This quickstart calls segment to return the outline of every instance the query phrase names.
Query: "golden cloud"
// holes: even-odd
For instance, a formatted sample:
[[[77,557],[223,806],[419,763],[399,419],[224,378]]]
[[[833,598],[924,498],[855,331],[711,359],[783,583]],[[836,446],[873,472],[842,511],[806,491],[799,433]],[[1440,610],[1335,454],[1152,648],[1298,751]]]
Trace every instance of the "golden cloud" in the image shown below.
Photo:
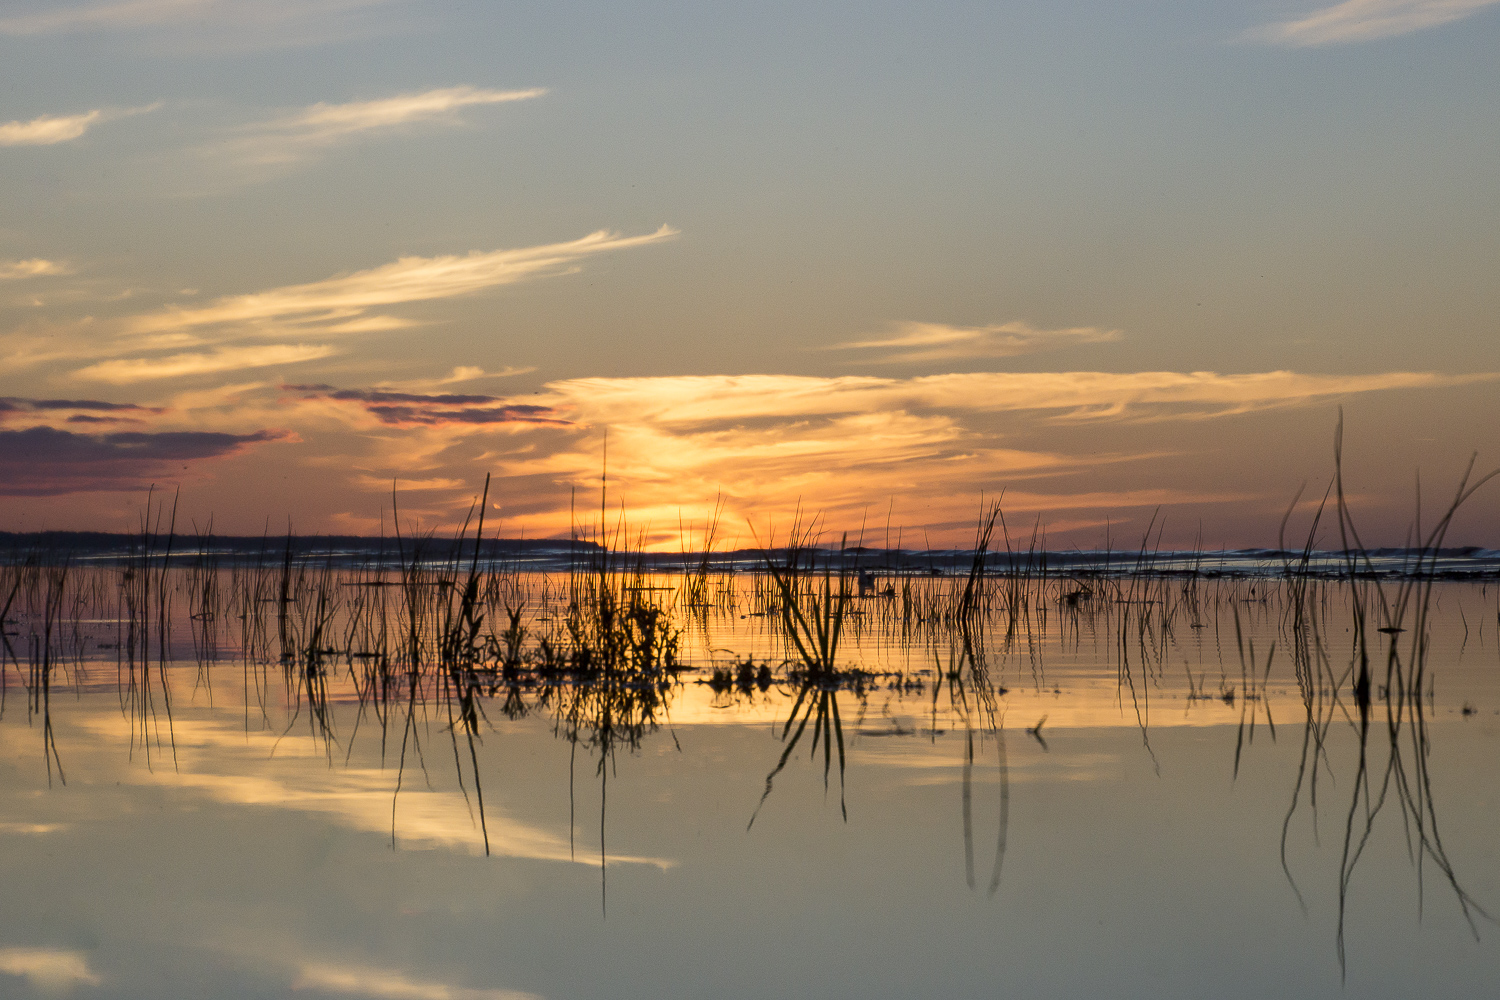
[[[103,117],[102,110],[93,110],[88,112],[69,116],[43,115],[26,122],[16,121],[0,124],[0,146],[41,145],[53,145],[81,137],[91,126]]]
[[[160,102],[145,107],[121,109],[95,109],[80,114],[61,116],[43,115],[29,121],[16,121],[0,124],[0,146],[33,146],[58,144],[79,138],[94,125],[105,121],[153,111],[160,107]]]
[[[100,986],[104,980],[91,970],[85,952],[51,948],[0,948],[0,972],[28,979],[34,986],[48,992],[61,993],[81,985]]]
[[[901,379],[858,376],[826,377],[767,375],[571,379],[547,385],[557,400],[534,400],[558,408],[573,406],[582,418],[608,424],[642,419],[664,423],[689,423],[910,410],[947,410],[989,413],[1053,409],[1069,420],[1114,419],[1147,415],[1142,411],[1169,408],[1186,417],[1222,416],[1272,407],[1293,406],[1346,395],[1396,389],[1448,387],[1500,379],[1500,372],[1457,375],[1411,372],[1347,376],[1272,372],[1240,374],[1204,372],[1109,372],[955,373]]]
[[[317,103],[288,116],[243,127],[240,135],[206,151],[251,164],[272,165],[296,162],[314,151],[363,134],[431,121],[458,121],[457,112],[466,107],[523,101],[546,95],[545,87],[510,90],[483,89],[467,85],[399,95],[388,98],[339,104]]]
[[[579,260],[595,254],[663,242],[679,234],[665,224],[653,233],[628,238],[602,229],[573,241],[532,247],[436,257],[405,257],[389,264],[315,282],[220,298],[200,308],[172,307],[136,318],[131,327],[136,334],[154,334],[227,326],[252,331],[269,328],[280,334],[289,325],[321,333],[366,332],[372,319],[380,321],[377,329],[389,328],[391,317],[368,317],[369,311],[380,307],[461,296],[534,278],[574,271]],[[350,325],[360,319],[366,325]]]
[[[334,348],[326,345],[300,345],[266,345],[222,348],[210,352],[177,354],[158,358],[125,358],[102,361],[73,372],[74,377],[119,384],[299,363],[326,357],[334,353]]]
[[[19,280],[32,277],[65,275],[71,273],[68,267],[63,263],[37,258],[23,260],[0,260],[0,280]],[[0,126],[1,131],[8,126]]]
[[[894,333],[882,338],[842,342],[826,349],[835,350],[878,351],[880,356],[868,359],[867,363],[903,363],[975,357],[1006,357],[1082,344],[1112,342],[1120,339],[1122,331],[1095,327],[1079,327],[1056,329],[1037,329],[1022,321],[975,327],[962,327],[930,322],[906,322],[898,324]]]

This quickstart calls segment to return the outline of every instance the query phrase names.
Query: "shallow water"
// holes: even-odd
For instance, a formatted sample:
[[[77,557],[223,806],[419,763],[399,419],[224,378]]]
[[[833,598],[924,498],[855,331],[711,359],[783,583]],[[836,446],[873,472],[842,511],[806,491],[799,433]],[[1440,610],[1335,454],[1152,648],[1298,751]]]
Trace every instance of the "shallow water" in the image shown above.
[[[1500,929],[1479,911],[1500,912],[1500,650],[1495,588],[1445,583],[1434,592],[1420,702],[1401,706],[1393,738],[1390,700],[1373,697],[1362,742],[1358,703],[1334,684],[1298,685],[1281,605],[1238,589],[1164,630],[1120,631],[1121,607],[1082,618],[1056,610],[1009,634],[996,620],[981,635],[984,670],[947,677],[957,640],[939,628],[894,628],[878,602],[866,602],[840,647],[840,662],[871,672],[858,688],[837,690],[846,767],[805,734],[763,800],[798,689],[781,677],[765,690],[715,690],[708,670],[735,657],[782,658],[786,645],[747,598],[683,623],[686,670],[640,744],[571,742],[547,704],[508,718],[501,695],[486,701],[477,773],[435,693],[380,720],[343,675],[332,673],[326,729],[278,665],[244,658],[227,621],[212,643],[195,642],[187,603],[176,612],[165,665],[122,662],[115,616],[93,612],[49,691],[55,758],[44,755],[44,716],[28,710],[25,642],[36,620],[15,617],[0,740],[0,869],[10,902],[0,914],[0,995],[155,997],[365,996],[405,998],[795,996],[1263,997],[1339,995],[1387,997],[1487,995],[1500,978]],[[1331,588],[1318,635],[1336,672],[1350,662],[1348,603]],[[1371,636],[1406,650],[1416,635]]]

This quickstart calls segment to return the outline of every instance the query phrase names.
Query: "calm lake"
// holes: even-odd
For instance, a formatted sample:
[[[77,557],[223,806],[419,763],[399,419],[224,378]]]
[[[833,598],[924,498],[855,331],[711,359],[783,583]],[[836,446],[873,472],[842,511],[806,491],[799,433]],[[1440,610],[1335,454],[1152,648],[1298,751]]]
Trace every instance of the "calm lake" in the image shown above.
[[[1478,997],[1500,979],[1500,730],[1500,591],[1493,584],[1161,577],[982,579],[966,602],[962,576],[855,578],[758,574],[503,572],[358,570],[317,564],[154,568],[8,566],[4,706],[0,726],[0,869],[9,902],[0,915],[0,996],[489,998],[828,997]]]

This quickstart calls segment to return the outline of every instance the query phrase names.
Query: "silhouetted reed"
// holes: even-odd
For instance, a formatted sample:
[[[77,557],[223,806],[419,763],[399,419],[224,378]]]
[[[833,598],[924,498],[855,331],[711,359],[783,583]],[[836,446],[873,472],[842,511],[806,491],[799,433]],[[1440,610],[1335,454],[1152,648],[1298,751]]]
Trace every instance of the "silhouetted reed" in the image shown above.
[[[1428,658],[1438,560],[1456,511],[1488,478],[1465,473],[1451,502],[1424,530],[1420,511],[1398,570],[1365,549],[1344,495],[1341,423],[1335,438],[1334,477],[1298,546],[1287,542],[1303,493],[1292,500],[1263,574],[1238,578],[1217,570],[1211,554],[1163,552],[1164,520],[1155,513],[1135,546],[1083,556],[1049,553],[1041,522],[1014,538],[999,502],[982,503],[971,549],[937,554],[823,544],[821,519],[796,516],[784,541],[769,536],[753,562],[716,556],[722,503],[674,564],[652,563],[601,494],[597,523],[574,527],[567,572],[531,572],[486,534],[490,480],[459,527],[445,538],[404,523],[393,489],[394,536],[352,558],[315,539],[268,537],[226,549],[210,522],[179,547],[173,507],[148,496],[138,532],[115,563],[83,565],[58,551],[18,553],[0,566],[0,623],[4,624],[0,709],[9,665],[25,680],[29,716],[39,719],[48,772],[64,780],[50,697],[77,664],[97,658],[81,620],[113,621],[121,709],[149,767],[174,741],[170,666],[188,649],[208,689],[219,657],[238,657],[245,686],[245,724],[270,726],[277,690],[287,706],[283,735],[303,725],[333,763],[335,748],[349,761],[357,741],[378,738],[380,761],[395,766],[392,823],[411,768],[425,769],[448,754],[486,852],[491,848],[480,751],[495,731],[494,717],[545,716],[575,754],[594,760],[602,800],[619,759],[669,723],[686,678],[705,682],[719,705],[775,702],[780,749],[749,823],[750,827],[800,747],[821,765],[825,794],[838,764],[840,812],[847,821],[848,715],[862,717],[873,695],[922,702],[929,734],[951,726],[963,738],[962,808],[966,882],[981,885],[973,774],[991,751],[999,773],[996,849],[987,891],[998,889],[1006,847],[1010,790],[1002,707],[1008,684],[1049,692],[1048,658],[1093,653],[1114,671],[1117,701],[1131,713],[1150,755],[1153,707],[1173,698],[1189,712],[1238,710],[1228,779],[1236,779],[1260,729],[1275,739],[1271,678],[1290,669],[1305,717],[1299,765],[1281,836],[1281,863],[1299,900],[1286,845],[1301,807],[1317,813],[1333,763],[1329,742],[1346,726],[1358,750],[1356,770],[1338,786],[1348,798],[1339,881],[1339,955],[1343,962],[1343,914],[1355,871],[1382,811],[1394,803],[1408,832],[1419,883],[1435,865],[1472,926],[1487,915],[1462,887],[1442,842],[1429,766],[1432,678]],[[726,650],[731,658],[690,661],[690,640],[738,631],[768,640],[771,651]],[[1066,729],[1042,729],[1045,716],[1030,731],[1041,747],[1064,745]],[[1330,553],[1319,546],[1334,527],[1341,545]],[[1181,656],[1189,648],[1210,659],[1195,668]]]

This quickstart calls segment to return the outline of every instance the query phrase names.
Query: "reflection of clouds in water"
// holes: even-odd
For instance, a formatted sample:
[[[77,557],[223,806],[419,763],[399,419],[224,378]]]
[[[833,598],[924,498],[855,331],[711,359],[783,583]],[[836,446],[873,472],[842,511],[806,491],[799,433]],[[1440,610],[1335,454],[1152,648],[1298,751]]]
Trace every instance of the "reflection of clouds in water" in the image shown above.
[[[350,829],[391,836],[396,770],[330,765],[321,742],[310,736],[278,737],[272,732],[246,732],[231,722],[180,719],[173,727],[178,770],[126,771],[130,782],[193,789],[223,804],[276,808],[322,816]],[[402,846],[483,852],[477,817],[460,792],[423,789],[420,771],[411,767],[395,806],[395,834]],[[485,807],[492,855],[594,864],[596,859],[575,859],[566,838],[504,816],[491,802]],[[100,713],[80,720],[80,725],[117,746],[127,746],[130,738],[130,722],[114,713]],[[609,862],[649,864],[665,869],[674,865],[669,859],[611,854]]]
[[[310,989],[346,995],[385,998],[392,1000],[540,1000],[535,994],[503,989],[473,989],[457,987],[438,981],[411,979],[399,971],[343,964],[310,963],[301,966],[299,976],[293,985],[294,990]]]
[[[0,972],[29,980],[33,987],[52,992],[64,992],[81,985],[98,986],[104,981],[90,969],[86,954],[80,951],[49,948],[29,948],[18,947],[0,949]]]
[[[57,823],[37,823],[18,821],[0,821],[0,834],[5,834],[29,836],[39,836],[62,831],[69,829],[69,824]]]
[[[899,783],[909,787],[955,785],[963,780],[962,771],[967,761],[956,741],[953,753],[940,753],[924,741],[922,745],[900,749],[871,750],[867,744],[850,751],[851,762],[885,771],[905,774]],[[1040,759],[1029,759],[1016,752],[1025,746],[1014,741],[1022,735],[1012,731],[1006,778],[1009,782],[1098,781],[1116,779],[1122,757],[1117,754],[1083,753],[1050,755]],[[987,737],[982,747],[977,739],[971,780],[980,784],[1000,783],[993,737]]]

